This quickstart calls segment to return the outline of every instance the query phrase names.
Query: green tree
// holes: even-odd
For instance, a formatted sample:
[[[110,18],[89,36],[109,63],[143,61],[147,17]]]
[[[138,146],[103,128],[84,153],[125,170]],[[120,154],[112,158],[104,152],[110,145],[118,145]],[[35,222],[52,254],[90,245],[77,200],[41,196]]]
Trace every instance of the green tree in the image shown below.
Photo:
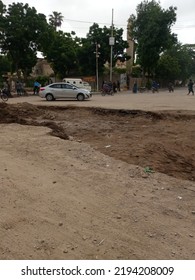
[[[6,6],[2,3],[4,2],[0,1],[0,14],[1,18],[6,11]]]
[[[173,81],[179,78],[179,77],[181,73],[181,69],[177,58],[176,57],[172,57],[170,54],[166,53],[162,55],[158,62],[158,65],[156,71],[156,75],[157,77],[162,79],[167,82],[169,81]]]
[[[171,26],[175,23],[176,19],[176,7],[170,7],[166,10],[161,8],[160,4],[153,0],[151,1],[144,1],[140,3],[137,7],[136,11],[137,15],[131,15],[130,18],[131,25],[130,36],[134,39],[137,44],[137,49],[136,49],[139,62],[143,69],[145,75],[146,72],[150,76],[154,75],[160,55],[164,51],[172,46],[177,40],[175,34],[171,33]]]
[[[1,35],[0,40],[0,45],[2,52],[8,54],[11,58],[13,63],[12,67],[12,71],[17,70],[18,76],[20,72],[19,70],[20,68],[26,77],[36,62],[37,56],[37,52],[41,41],[44,40],[43,35],[48,26],[45,15],[41,14],[37,14],[36,9],[28,6],[28,4],[23,5],[22,3],[14,3],[9,6],[6,12],[2,17],[0,23],[0,31]]]
[[[174,79],[182,80],[183,82],[191,76],[194,72],[194,61],[195,55],[193,49],[179,43],[173,46],[162,54],[158,63],[157,71],[157,75],[162,78],[166,80],[176,80]]]
[[[49,14],[49,22],[52,27],[53,27],[56,31],[58,27],[61,27],[63,21],[63,17],[64,18],[60,12],[58,12],[54,11],[50,16]]]
[[[81,39],[80,47],[78,50],[78,56],[80,71],[83,75],[94,75],[96,71],[96,54],[98,57],[99,73],[103,73],[104,69],[105,62],[110,62],[110,51],[109,38],[111,35],[110,29],[105,26],[101,29],[98,24],[94,23],[90,28],[86,38]],[[114,28],[113,33],[115,40],[115,44],[113,47],[113,66],[118,58],[123,59],[129,59],[124,50],[128,47],[127,41],[123,40],[122,36],[123,34],[123,29]]]
[[[61,31],[53,33],[53,37],[49,45],[44,49],[43,53],[46,58],[51,64],[54,71],[55,75],[57,75],[61,78],[63,78],[76,68],[77,63],[76,50],[76,43],[73,39],[70,33],[65,33]]]
[[[0,83],[2,83],[3,79],[3,75],[5,75],[8,73],[6,72],[11,72],[11,62],[8,56],[6,55],[0,55]],[[0,85],[1,88],[3,86],[1,85]]]

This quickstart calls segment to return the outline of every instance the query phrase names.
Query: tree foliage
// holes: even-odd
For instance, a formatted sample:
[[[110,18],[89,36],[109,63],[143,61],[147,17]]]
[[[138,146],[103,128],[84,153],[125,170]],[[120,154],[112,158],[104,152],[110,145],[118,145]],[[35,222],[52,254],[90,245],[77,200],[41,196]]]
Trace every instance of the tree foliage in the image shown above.
[[[49,22],[47,22],[45,15],[37,13],[36,9],[27,4],[17,3],[13,3],[6,8],[2,1],[0,0],[0,45],[1,53],[5,55],[1,60],[1,64],[4,69],[13,72],[18,71],[18,76],[21,71],[27,77],[37,62],[37,52],[40,51],[48,62],[52,65],[55,74],[62,78],[68,75],[94,76],[96,73],[97,62],[100,76],[105,70],[105,64],[110,62],[110,50],[109,39],[111,36],[111,28],[106,27],[100,28],[98,24],[94,23],[90,28],[86,38],[78,38],[74,32],[68,33],[61,31],[57,31],[57,27],[61,26],[63,19],[62,13],[54,12],[49,16]],[[130,19],[131,25],[130,35],[136,44],[136,51],[141,73],[147,73],[149,76],[156,75],[160,78],[169,79],[185,79],[195,72],[195,55],[193,49],[177,43],[176,35],[171,32],[171,28],[176,20],[176,8],[171,6],[166,10],[162,9],[159,2],[145,0],[138,5],[136,11],[136,15],[131,15]],[[117,58],[122,61],[126,61],[130,59],[126,52],[129,43],[123,39],[123,29],[118,29],[114,27],[113,34],[115,41],[113,48],[113,70]],[[138,71],[133,75],[140,76]],[[6,68],[5,61],[9,62]]]
[[[173,46],[162,54],[158,63],[157,71],[157,75],[165,80],[173,80],[177,79],[183,81],[184,81],[190,77],[194,72],[195,74],[195,67],[194,69],[195,63],[195,54],[193,50],[193,49],[179,43]]]
[[[137,44],[137,56],[145,74],[147,72],[149,76],[154,74],[161,53],[167,49],[173,44],[177,41],[176,35],[171,33],[171,26],[175,23],[176,19],[176,7],[170,7],[166,10],[162,9],[159,3],[153,0],[151,1],[144,1],[139,4],[136,9],[137,15],[130,15],[130,21],[131,25],[130,36],[134,39]]]
[[[77,59],[76,54],[76,43],[72,38],[70,33],[65,33],[61,31],[57,32],[54,32],[53,35],[52,39],[47,47],[43,52],[49,62],[50,62],[55,73],[55,75],[57,75],[61,78],[62,78],[66,75],[67,75],[75,68],[77,63],[76,62]]]
[[[98,54],[98,61],[99,73],[102,73],[104,70],[104,66],[106,62],[110,62],[110,52],[109,38],[111,33],[110,29],[105,26],[101,29],[98,24],[94,23],[89,29],[89,33],[88,33],[86,38],[81,39],[81,46],[78,51],[78,56],[80,71],[85,75],[94,75],[96,71],[96,57]],[[113,28],[113,35],[115,38],[115,44],[113,47],[113,66],[118,58],[129,59],[129,57],[125,54],[125,50],[128,46],[127,40],[126,42],[122,37],[123,33],[123,29]]]
[[[28,75],[31,71],[36,62],[39,43],[45,30],[47,25],[46,18],[43,14],[37,14],[36,9],[28,6],[28,4],[16,3],[12,3],[4,13],[1,18],[0,27],[0,31],[1,35],[0,39],[0,45],[3,53],[9,54],[12,60],[13,64],[12,70],[16,70],[18,72],[20,68],[24,74]]]
[[[64,16],[63,18],[63,15],[59,12],[54,11],[50,16],[49,14],[49,23],[57,32],[57,28],[60,27],[61,27],[63,20]]]

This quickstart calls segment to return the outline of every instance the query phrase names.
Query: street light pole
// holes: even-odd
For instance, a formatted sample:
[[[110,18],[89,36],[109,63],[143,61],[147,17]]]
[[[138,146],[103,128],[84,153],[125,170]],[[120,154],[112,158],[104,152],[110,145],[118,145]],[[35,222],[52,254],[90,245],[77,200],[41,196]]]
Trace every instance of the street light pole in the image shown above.
[[[113,47],[114,43],[113,30],[113,15],[114,11],[112,8],[112,14],[111,29],[111,38],[110,36],[109,40],[110,38],[109,43],[111,47],[110,56],[110,80],[112,83],[112,67],[113,61],[112,63],[113,59]]]
[[[99,89],[99,78],[98,71],[99,73],[98,68],[98,60],[100,52],[99,54],[98,50],[100,47],[100,43],[99,45],[96,41],[95,46],[95,53],[94,51],[96,58],[96,89],[98,93]]]
[[[98,49],[98,45],[96,41],[96,89],[98,93],[99,89],[99,84],[98,86],[99,82],[98,67],[98,60],[99,56]]]

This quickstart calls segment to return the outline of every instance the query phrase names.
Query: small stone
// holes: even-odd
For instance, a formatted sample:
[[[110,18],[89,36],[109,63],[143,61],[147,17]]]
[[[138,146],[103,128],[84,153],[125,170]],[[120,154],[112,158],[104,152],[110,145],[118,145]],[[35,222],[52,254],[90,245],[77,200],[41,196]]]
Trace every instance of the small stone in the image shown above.
[[[64,253],[68,253],[68,249],[64,249],[63,252]]]
[[[61,222],[57,225],[62,226],[64,224]]]
[[[117,219],[121,219],[121,215],[117,215]]]
[[[53,184],[56,184],[58,182],[54,181],[53,180]]]
[[[195,211],[190,212],[195,215]]]

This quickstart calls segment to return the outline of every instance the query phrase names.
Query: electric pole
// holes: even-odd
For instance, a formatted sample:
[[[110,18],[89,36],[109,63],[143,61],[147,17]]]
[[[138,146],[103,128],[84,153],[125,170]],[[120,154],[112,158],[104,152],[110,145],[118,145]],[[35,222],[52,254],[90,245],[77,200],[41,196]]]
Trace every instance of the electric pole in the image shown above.
[[[111,29],[111,37],[109,39],[109,43],[111,47],[110,56],[110,80],[112,83],[112,72],[113,56],[113,47],[115,39],[113,36],[113,17],[114,11],[112,8],[112,14]]]
[[[99,74],[98,71],[99,73],[98,66],[98,62],[99,54],[100,54],[98,50],[100,47],[100,46],[96,41],[95,46],[96,44],[96,49],[95,53],[96,57],[96,89],[98,93],[99,89]]]

